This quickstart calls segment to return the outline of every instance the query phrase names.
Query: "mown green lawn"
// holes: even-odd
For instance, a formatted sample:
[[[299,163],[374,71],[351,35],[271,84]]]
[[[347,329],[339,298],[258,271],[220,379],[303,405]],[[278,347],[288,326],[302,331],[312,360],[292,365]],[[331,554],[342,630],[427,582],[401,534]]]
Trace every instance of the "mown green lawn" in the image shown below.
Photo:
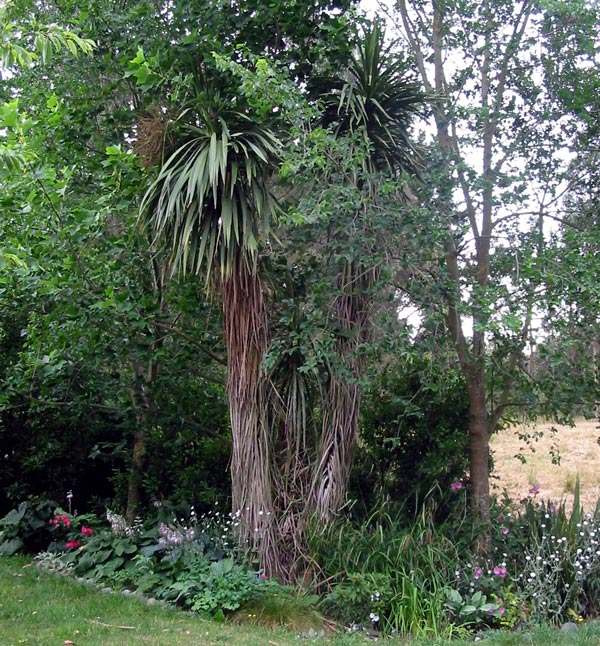
[[[362,645],[373,642],[362,635],[338,635],[325,638],[311,639],[283,629],[265,629],[247,625],[224,624],[203,620],[196,616],[173,609],[147,605],[143,600],[116,594],[103,593],[97,589],[70,579],[40,571],[25,558],[0,558],[0,646],[15,646],[22,643],[31,646],[122,646],[145,644],[159,646],[286,646],[316,643],[339,646]],[[507,633],[491,633],[484,636],[481,642],[488,646],[600,646],[600,622],[589,622],[576,631],[567,633],[547,628],[529,632]],[[401,643],[413,646],[465,646],[473,644],[473,637],[463,640],[402,640],[390,637],[388,644]]]
[[[149,606],[144,601],[119,594],[106,594],[92,587],[65,577],[44,573],[22,558],[0,558],[0,645],[57,646],[73,643],[77,646],[119,646],[149,644],[158,646],[225,645],[248,646],[258,644],[285,646],[298,643],[295,634],[282,630],[265,630],[249,626],[241,626],[205,621],[196,616],[173,609]]]

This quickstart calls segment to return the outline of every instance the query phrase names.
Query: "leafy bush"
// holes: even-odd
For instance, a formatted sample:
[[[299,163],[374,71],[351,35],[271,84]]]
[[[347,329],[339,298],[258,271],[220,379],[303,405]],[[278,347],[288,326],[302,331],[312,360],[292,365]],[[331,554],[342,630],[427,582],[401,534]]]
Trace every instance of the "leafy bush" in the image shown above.
[[[58,505],[53,500],[41,500],[37,502],[25,501],[19,504],[17,508],[12,510],[0,520],[0,555],[11,555],[21,551],[32,553],[38,552],[46,549],[52,540],[51,529],[49,520]]]
[[[389,575],[368,573],[352,572],[333,585],[332,590],[324,599],[323,608],[333,617],[347,626],[351,626],[355,628],[369,626],[378,627],[380,620],[391,612],[389,605],[393,595],[392,593],[393,581]]]
[[[462,595],[455,589],[446,589],[446,599],[445,607],[451,612],[451,619],[461,625],[470,625],[479,626],[484,625],[493,617],[505,613],[504,609],[498,601],[488,601],[487,597],[479,590],[472,594]]]
[[[356,497],[367,510],[373,509],[380,500],[403,501],[398,513],[404,513],[407,521],[414,516],[433,492],[446,492],[452,482],[462,478],[468,467],[468,403],[463,378],[458,370],[436,371],[427,358],[414,358],[410,361],[401,360],[390,364],[371,382],[364,395],[361,408],[360,449],[354,467],[350,495]],[[438,520],[443,520],[450,515],[450,508],[445,505],[447,499],[441,494],[437,508]]]
[[[199,557],[190,561],[172,584],[165,589],[164,595],[166,599],[172,600],[186,606],[191,610],[217,618],[223,618],[227,614],[237,610],[257,594],[262,583],[257,573],[249,570],[245,567],[234,563],[233,559],[229,558],[211,562],[205,558]]]

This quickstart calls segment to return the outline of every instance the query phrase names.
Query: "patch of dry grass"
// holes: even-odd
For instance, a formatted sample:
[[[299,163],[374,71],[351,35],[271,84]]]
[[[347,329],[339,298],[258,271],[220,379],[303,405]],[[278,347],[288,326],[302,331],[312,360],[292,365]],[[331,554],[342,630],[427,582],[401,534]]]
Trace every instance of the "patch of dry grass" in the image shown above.
[[[528,496],[531,486],[540,486],[539,497],[556,501],[565,500],[568,507],[572,502],[577,476],[580,480],[581,501],[585,511],[593,511],[600,497],[600,445],[598,441],[600,434],[597,420],[578,419],[574,427],[545,424],[509,428],[496,434],[491,441],[494,469],[492,484],[493,490],[500,495],[504,488],[513,500],[518,501]],[[525,463],[516,458],[517,453],[525,457]],[[558,464],[553,463],[553,455],[560,457]],[[529,442],[524,438],[529,435]]]

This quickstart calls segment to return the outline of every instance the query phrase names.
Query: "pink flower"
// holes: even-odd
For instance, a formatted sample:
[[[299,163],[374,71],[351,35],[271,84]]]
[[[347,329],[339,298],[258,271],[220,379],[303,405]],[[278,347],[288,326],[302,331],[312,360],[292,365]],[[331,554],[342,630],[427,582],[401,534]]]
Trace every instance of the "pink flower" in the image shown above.
[[[462,489],[463,487],[463,483],[460,481],[456,481],[451,483],[450,487],[452,491],[458,491]]]
[[[93,529],[85,526],[82,526],[81,530],[81,534],[87,537],[91,536],[93,533]]]
[[[71,539],[65,543],[65,545],[66,549],[70,550],[79,548],[81,544],[79,540],[75,539]]]
[[[475,568],[473,572],[473,578],[477,580],[478,579],[481,577],[483,570],[481,569],[483,568],[478,566],[478,567]]]
[[[509,534],[510,530],[509,528],[505,527],[503,529],[502,527],[501,534],[505,536]]]
[[[540,490],[540,486],[538,485],[534,485],[529,489],[529,493],[533,495],[536,495]]]
[[[501,566],[495,566],[493,569],[493,574],[501,578],[505,578],[506,576],[506,568]]]
[[[57,514],[53,518],[49,520],[49,523],[55,527],[63,526],[68,528],[71,524],[70,520],[66,514]]]

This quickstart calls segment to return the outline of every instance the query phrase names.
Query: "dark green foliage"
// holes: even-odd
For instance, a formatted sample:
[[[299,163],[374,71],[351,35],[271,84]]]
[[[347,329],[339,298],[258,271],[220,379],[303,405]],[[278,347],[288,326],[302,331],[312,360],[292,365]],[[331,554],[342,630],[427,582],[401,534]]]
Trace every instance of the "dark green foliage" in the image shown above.
[[[42,500],[35,502],[27,501],[20,503],[18,507],[7,513],[0,521],[0,556],[11,555],[21,551],[35,553],[46,548],[51,540],[49,520],[57,506],[56,502],[49,500]]]
[[[229,498],[230,480],[228,469],[231,447],[226,403],[220,388],[214,387],[212,394],[209,387],[198,394],[197,405],[194,417],[199,421],[189,420],[187,425],[170,424],[164,427],[152,427],[147,438],[147,461],[143,482],[144,497],[147,503],[164,500],[178,501],[192,505],[200,511],[208,509],[218,501],[224,506]]]
[[[427,356],[402,355],[391,359],[381,372],[375,376],[367,388],[364,396],[360,429],[360,442],[357,452],[351,493],[366,510],[372,509],[378,500],[388,500],[409,517],[420,509],[427,496],[431,494],[439,501],[444,501],[438,511],[439,520],[443,520],[450,508],[446,505],[451,483],[462,479],[468,468],[468,405],[463,377],[457,369],[448,367],[442,373]]]

